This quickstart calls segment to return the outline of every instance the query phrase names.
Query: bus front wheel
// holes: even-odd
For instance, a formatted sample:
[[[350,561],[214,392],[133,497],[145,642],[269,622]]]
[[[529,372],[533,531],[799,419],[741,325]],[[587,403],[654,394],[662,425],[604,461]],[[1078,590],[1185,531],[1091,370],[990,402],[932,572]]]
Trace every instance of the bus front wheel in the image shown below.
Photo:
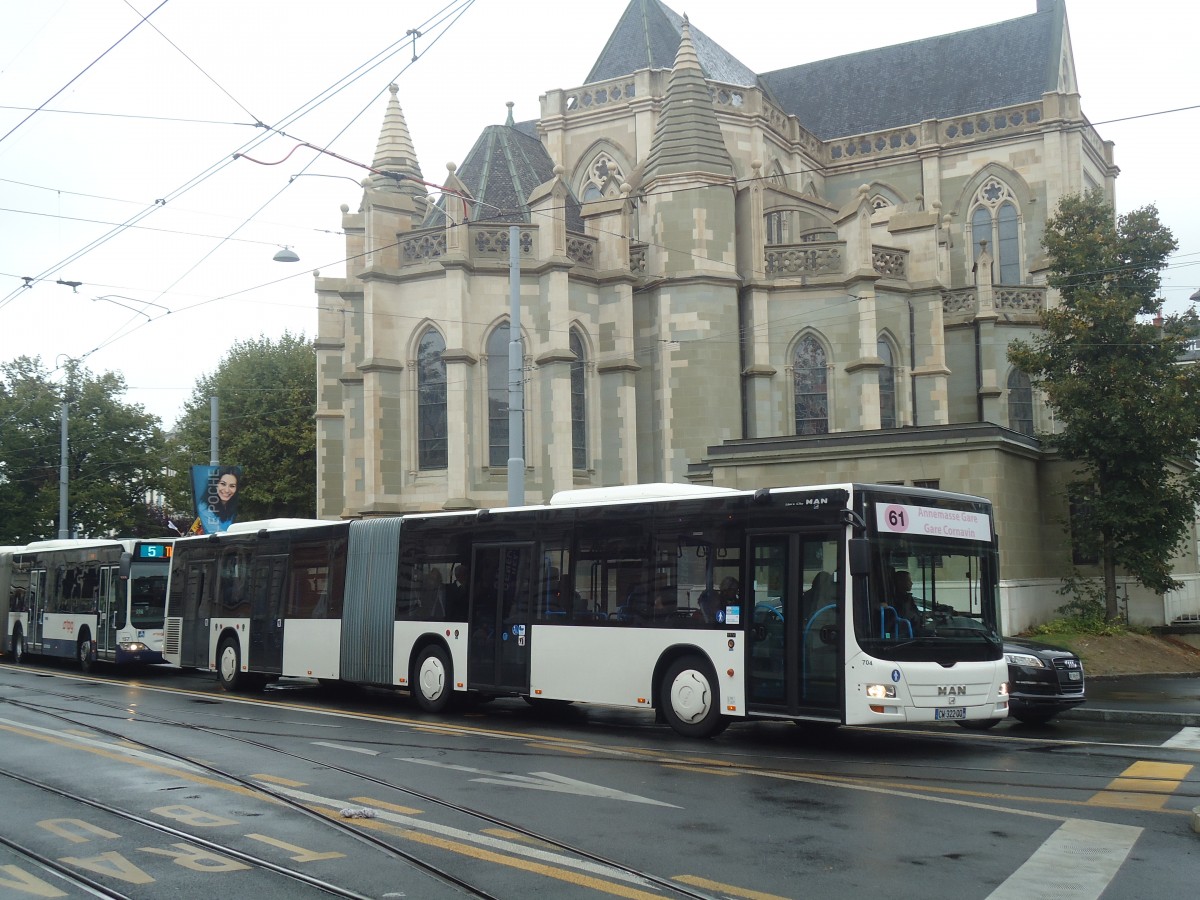
[[[667,670],[661,683],[659,700],[665,720],[676,732],[685,737],[706,738],[721,733],[730,721],[722,715],[716,678],[708,664],[698,657],[688,656],[675,661]]]
[[[85,629],[81,634],[77,647],[77,660],[83,673],[91,673],[95,667],[95,654],[92,642],[90,638],[90,633]]]
[[[19,665],[26,662],[26,654],[24,638],[20,627],[14,629],[10,645],[13,662]]]
[[[246,685],[247,679],[241,670],[240,659],[240,652],[237,642],[234,638],[227,637],[221,641],[217,654],[217,669],[218,681],[221,689],[227,692],[237,692],[243,690]]]
[[[451,663],[444,649],[436,644],[425,648],[416,660],[413,684],[413,694],[420,708],[428,713],[441,713],[447,709],[452,695],[452,668]]]

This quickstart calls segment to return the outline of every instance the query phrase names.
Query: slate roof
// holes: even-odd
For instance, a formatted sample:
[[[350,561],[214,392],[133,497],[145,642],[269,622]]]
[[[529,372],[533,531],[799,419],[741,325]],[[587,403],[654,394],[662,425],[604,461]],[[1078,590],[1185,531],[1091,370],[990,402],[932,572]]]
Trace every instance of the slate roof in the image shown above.
[[[657,0],[631,0],[584,83],[588,84],[621,77],[642,69],[670,69],[673,65],[680,41],[684,18]],[[709,79],[734,85],[755,86],[758,82],[756,74],[691,24],[690,28],[693,42],[703,71]]]
[[[455,173],[476,200],[471,205],[470,221],[484,220],[500,223],[530,223],[530,212],[525,202],[535,188],[553,178],[554,162],[538,138],[532,123],[487,126]],[[567,199],[566,226],[568,231],[579,233],[584,231],[578,200],[571,193]],[[439,202],[427,215],[421,227],[431,227],[444,224],[443,202]]]
[[[930,118],[947,118],[1040,99],[1044,92],[1056,90],[1064,14],[1060,1],[1040,0],[1038,13],[990,25],[800,65],[757,75],[691,24],[693,42],[707,78],[736,85],[760,86],[807,129],[823,140],[914,124]],[[671,69],[679,43],[683,18],[658,0],[631,0],[587,78],[585,84],[617,78],[645,68]]]
[[[781,69],[760,76],[787,113],[794,114],[803,126],[822,140],[913,124],[932,118],[947,118],[1040,99],[1044,92],[1056,90],[1063,16],[1056,4],[1046,4],[1042,10],[1031,15],[973,29]]]

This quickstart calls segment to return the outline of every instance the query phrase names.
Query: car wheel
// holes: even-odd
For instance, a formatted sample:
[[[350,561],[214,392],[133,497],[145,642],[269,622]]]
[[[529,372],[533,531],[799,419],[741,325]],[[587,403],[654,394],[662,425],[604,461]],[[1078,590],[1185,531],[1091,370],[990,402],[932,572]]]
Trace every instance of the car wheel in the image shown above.
[[[983,720],[960,720],[958,723],[963,729],[981,731],[990,729],[1000,723],[1001,719],[985,719]]]
[[[414,667],[413,694],[419,707],[427,713],[442,713],[448,708],[452,695],[452,665],[444,649],[439,645],[432,645],[424,649],[419,656]]]
[[[705,660],[695,656],[687,656],[675,661],[667,670],[660,685],[659,699],[664,717],[670,726],[679,734],[686,737],[705,738],[719,734],[730,723],[721,713],[716,677]]]
[[[1057,715],[1057,711],[1045,712],[1036,712],[1024,711],[1018,712],[1014,710],[1010,710],[1010,716],[1023,723],[1029,725],[1043,725],[1048,723]]]

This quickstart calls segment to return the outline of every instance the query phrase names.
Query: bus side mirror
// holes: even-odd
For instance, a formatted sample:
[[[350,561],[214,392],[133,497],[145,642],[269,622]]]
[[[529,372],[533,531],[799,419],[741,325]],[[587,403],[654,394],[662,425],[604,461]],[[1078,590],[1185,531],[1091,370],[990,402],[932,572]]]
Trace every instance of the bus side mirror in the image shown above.
[[[871,568],[871,545],[869,540],[861,538],[853,538],[848,541],[850,576],[866,576],[870,574]]]
[[[130,574],[132,559],[132,554],[126,551],[121,553],[119,564],[119,578],[122,580],[128,580]]]

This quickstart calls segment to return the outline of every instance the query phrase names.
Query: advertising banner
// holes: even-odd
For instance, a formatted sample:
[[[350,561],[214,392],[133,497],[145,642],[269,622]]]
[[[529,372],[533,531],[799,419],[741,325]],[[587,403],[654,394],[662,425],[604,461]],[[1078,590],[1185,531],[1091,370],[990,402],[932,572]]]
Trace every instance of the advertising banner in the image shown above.
[[[198,465],[191,468],[194,503],[197,518],[189,530],[190,534],[211,534],[226,531],[236,518],[239,494],[243,479],[242,468],[238,466],[226,466]]]

